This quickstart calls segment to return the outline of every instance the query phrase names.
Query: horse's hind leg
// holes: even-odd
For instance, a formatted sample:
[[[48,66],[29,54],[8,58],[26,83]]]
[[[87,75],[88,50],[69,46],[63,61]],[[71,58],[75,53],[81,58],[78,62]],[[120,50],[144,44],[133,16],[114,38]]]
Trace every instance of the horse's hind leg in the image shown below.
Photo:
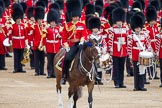
[[[94,86],[94,82],[92,82],[87,85],[88,89],[88,94],[89,94],[88,98],[89,108],[92,108],[92,103],[93,99],[92,94]]]

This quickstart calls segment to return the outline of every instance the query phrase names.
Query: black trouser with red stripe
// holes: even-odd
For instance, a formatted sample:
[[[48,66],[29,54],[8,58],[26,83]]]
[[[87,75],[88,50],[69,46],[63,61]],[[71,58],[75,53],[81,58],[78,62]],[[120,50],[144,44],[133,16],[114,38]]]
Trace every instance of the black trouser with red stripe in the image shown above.
[[[47,62],[48,60],[47,65],[48,76],[54,77],[55,76],[54,69],[54,61],[55,53],[47,53]]]
[[[35,73],[41,75],[45,74],[44,73],[44,65],[45,59],[45,55],[44,51],[34,50],[34,54],[35,68]]]
[[[5,54],[0,54],[0,69],[6,68],[5,67]]]
[[[14,55],[14,70],[17,71],[22,71],[23,70],[21,62],[22,58],[23,60],[23,55],[24,49],[13,49],[14,53],[13,51]]]
[[[113,56],[113,75],[114,85],[116,86],[120,86],[124,85],[124,70],[125,58],[127,57],[117,57]]]
[[[30,60],[30,67],[33,68],[35,67],[34,58],[34,52],[31,48],[30,51],[31,49]]]
[[[140,73],[139,70],[139,66],[137,64],[138,62],[137,61],[133,61],[134,71],[134,89],[139,90],[139,89],[143,89],[144,87],[144,82],[145,74],[141,75],[138,73]]]
[[[162,59],[158,59],[160,60],[160,79],[162,85]]]

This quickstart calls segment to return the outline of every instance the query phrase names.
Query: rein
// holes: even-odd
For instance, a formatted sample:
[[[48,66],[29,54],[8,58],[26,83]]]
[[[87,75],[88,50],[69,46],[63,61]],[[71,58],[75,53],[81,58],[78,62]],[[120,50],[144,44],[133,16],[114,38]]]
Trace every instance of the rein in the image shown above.
[[[94,57],[92,61],[91,61],[88,59],[90,61],[88,62],[92,64],[90,71],[89,71],[83,66],[82,59],[83,50],[81,50],[79,58],[80,60],[80,65],[84,72],[86,72],[87,76],[88,76],[90,81],[93,81],[95,79],[93,78],[94,74],[95,67],[94,64]],[[87,58],[86,55],[85,57]],[[80,71],[81,71],[81,70],[80,69]]]

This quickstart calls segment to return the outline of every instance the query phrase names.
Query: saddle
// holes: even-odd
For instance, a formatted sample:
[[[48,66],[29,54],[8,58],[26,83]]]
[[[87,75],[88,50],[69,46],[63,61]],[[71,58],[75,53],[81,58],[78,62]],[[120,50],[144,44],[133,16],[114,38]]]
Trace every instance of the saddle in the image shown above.
[[[60,61],[59,59],[55,66],[59,71],[62,71],[62,68],[64,64],[64,60],[65,56],[64,54],[60,59]],[[71,63],[69,70],[69,72],[70,72],[73,66],[75,59],[76,58],[74,58]]]

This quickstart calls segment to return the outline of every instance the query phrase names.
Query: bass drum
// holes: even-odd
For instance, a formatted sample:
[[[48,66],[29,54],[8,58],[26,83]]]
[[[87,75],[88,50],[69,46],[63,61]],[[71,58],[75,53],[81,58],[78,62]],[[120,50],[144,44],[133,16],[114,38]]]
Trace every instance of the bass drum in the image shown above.
[[[11,45],[9,42],[9,38],[7,38],[3,41],[3,45],[7,47],[10,47]]]
[[[7,48],[5,49],[9,52],[13,52],[13,50],[12,46],[9,42],[9,38],[7,38],[3,41],[3,45]]]

